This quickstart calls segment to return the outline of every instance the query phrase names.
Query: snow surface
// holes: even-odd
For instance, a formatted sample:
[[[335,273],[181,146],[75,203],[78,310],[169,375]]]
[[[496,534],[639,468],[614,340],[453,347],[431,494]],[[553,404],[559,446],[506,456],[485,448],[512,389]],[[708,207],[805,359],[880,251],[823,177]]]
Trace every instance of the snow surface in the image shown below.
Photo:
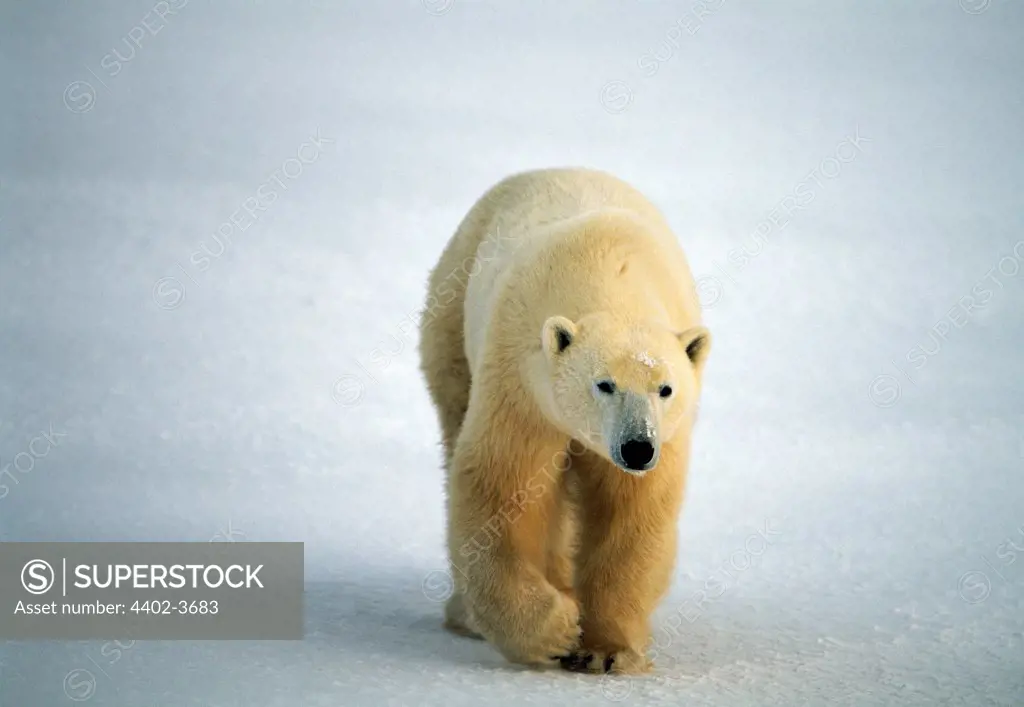
[[[1024,550],[1024,489],[1024,208],[1023,6],[1009,1],[722,3],[586,3],[170,1],[178,13],[155,19],[150,2],[42,2],[0,3],[0,465],[12,463],[43,430],[66,435],[0,498],[0,540],[302,540],[307,549],[307,635],[303,642],[141,642],[116,652],[105,642],[10,642],[0,645],[0,706],[49,707],[87,696],[90,706],[553,705],[831,705],[1024,705]],[[658,673],[650,678],[609,680],[511,667],[489,646],[442,632],[443,508],[437,425],[418,371],[412,321],[424,298],[426,273],[470,203],[495,180],[522,168],[578,164],[608,169],[637,184],[663,208],[689,252],[714,335],[673,589],[657,614]],[[223,254],[212,235],[238,212]]]

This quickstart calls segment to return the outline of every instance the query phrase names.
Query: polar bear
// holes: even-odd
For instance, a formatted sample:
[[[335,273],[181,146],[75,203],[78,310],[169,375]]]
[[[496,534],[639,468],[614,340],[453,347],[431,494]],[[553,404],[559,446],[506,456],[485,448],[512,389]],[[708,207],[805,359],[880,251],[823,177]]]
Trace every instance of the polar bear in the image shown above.
[[[653,667],[644,654],[650,639],[649,617],[669,586],[676,555],[677,529],[689,459],[691,432],[712,336],[704,325],[690,267],[663,215],[640,193],[622,180],[599,170],[560,168],[517,173],[492,187],[467,213],[430,275],[428,297],[420,322],[421,367],[440,422],[446,471],[449,559],[455,589],[445,609],[445,626],[456,633],[486,638],[510,661],[532,665],[558,665],[574,671],[639,673]]]

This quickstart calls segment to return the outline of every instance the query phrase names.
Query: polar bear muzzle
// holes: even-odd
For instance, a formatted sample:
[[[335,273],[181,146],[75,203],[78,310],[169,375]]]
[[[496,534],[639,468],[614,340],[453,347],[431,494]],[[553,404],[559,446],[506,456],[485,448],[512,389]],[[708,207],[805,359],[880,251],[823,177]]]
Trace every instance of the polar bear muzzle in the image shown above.
[[[612,433],[608,437],[610,444],[609,450],[612,461],[627,473],[642,474],[651,469],[657,464],[659,453],[657,429],[654,420],[654,413],[650,401],[643,395],[629,391],[624,391],[618,417],[613,423]]]

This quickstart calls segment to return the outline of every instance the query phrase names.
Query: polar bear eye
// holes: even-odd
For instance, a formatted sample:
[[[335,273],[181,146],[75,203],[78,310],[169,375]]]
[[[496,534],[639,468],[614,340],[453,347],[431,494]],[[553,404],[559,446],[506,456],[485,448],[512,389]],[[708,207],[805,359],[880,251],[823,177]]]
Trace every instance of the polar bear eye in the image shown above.
[[[661,386],[659,390],[659,394],[661,398],[667,398],[671,396],[673,392],[672,386],[666,384]]]
[[[596,384],[597,390],[605,394],[613,394],[615,390],[614,382],[609,381],[605,380],[606,381],[601,381]]]

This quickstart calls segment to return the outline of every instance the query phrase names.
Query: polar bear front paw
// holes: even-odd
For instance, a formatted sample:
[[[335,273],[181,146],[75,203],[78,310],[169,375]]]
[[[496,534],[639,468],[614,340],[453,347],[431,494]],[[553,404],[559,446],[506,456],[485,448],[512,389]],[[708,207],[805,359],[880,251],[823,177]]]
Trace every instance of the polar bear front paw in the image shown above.
[[[653,667],[653,663],[644,655],[632,649],[615,650],[607,649],[589,649],[581,648],[560,660],[561,665],[564,669],[575,672],[637,674],[649,672]]]
[[[527,604],[502,611],[504,620],[499,630],[484,630],[485,634],[511,662],[537,666],[554,666],[579,647],[582,634],[579,607],[573,599],[549,586],[545,599],[537,603]],[[478,624],[482,628],[489,625],[498,628],[484,617],[479,617]]]
[[[572,653],[579,647],[582,636],[581,616],[578,605],[573,598],[557,590],[554,595],[554,605],[546,623],[536,637],[538,644],[534,652],[538,662],[553,663]]]

